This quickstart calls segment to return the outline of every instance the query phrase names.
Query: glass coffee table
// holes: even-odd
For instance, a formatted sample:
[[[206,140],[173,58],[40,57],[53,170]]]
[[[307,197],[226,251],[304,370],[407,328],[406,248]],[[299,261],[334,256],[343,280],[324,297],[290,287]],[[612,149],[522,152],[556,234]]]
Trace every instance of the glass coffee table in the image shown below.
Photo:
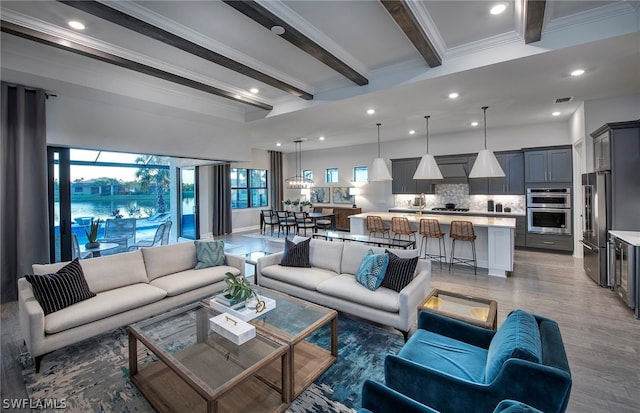
[[[453,318],[488,329],[496,330],[497,326],[497,301],[486,299],[435,289],[434,288],[418,307],[418,316],[421,311],[429,311]]]
[[[258,332],[254,338],[241,345],[237,345],[211,330],[209,320],[220,313],[201,303],[195,303],[134,324],[129,327],[129,372],[131,380],[158,412],[205,412],[209,413],[238,412],[283,412],[290,403],[290,360],[289,345],[273,340]],[[138,353],[138,342],[142,343],[151,354],[145,357],[145,352]],[[279,377],[274,377],[273,370],[277,370]]]
[[[247,322],[256,327],[256,331],[265,336],[286,343],[290,349],[290,399],[292,400],[305,390],[309,385],[336,361],[338,353],[337,324],[337,311],[260,286],[251,286],[259,295],[276,300],[276,307]],[[315,344],[307,340],[311,335],[320,330],[320,334],[326,331],[327,336],[321,336],[317,341],[324,345]],[[274,364],[271,372],[274,386],[279,378],[279,368]],[[330,328],[321,328],[330,324]]]

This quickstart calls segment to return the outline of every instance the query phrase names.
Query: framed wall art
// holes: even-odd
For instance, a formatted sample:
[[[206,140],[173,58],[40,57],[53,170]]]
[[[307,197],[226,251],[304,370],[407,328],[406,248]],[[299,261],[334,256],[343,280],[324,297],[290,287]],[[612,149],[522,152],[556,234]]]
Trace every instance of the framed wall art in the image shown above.
[[[313,204],[317,204],[330,203],[330,196],[329,187],[311,187],[310,202]]]
[[[332,203],[337,204],[354,204],[355,200],[355,196],[349,194],[349,187],[332,187]]]

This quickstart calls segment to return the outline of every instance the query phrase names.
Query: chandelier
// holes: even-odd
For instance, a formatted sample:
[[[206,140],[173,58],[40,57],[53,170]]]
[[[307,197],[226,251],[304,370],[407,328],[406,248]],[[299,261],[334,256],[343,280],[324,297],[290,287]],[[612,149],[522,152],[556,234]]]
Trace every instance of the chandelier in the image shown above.
[[[285,180],[286,186],[290,189],[307,189],[312,187],[314,183],[313,181],[303,176],[302,170],[301,149],[301,144],[303,141],[303,139],[297,139],[294,141],[295,145],[295,153],[296,175]]]

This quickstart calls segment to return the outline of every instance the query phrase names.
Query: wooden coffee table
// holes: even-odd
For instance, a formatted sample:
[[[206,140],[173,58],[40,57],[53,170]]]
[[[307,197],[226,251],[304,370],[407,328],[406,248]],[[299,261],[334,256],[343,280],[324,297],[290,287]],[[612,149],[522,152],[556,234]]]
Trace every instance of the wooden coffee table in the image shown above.
[[[134,324],[129,327],[129,377],[158,412],[201,412],[214,413],[257,412],[283,412],[290,403],[290,348],[287,344],[272,340],[257,331],[256,337],[241,345],[237,345],[209,329],[209,318],[221,314],[199,302]],[[138,341],[148,348],[157,360],[146,357],[139,366],[137,345]],[[276,380],[271,372],[276,365],[279,376]]]
[[[435,289],[434,288],[418,307],[418,314],[422,311],[428,311],[456,319],[488,329],[496,330],[497,326],[497,301],[486,299]]]

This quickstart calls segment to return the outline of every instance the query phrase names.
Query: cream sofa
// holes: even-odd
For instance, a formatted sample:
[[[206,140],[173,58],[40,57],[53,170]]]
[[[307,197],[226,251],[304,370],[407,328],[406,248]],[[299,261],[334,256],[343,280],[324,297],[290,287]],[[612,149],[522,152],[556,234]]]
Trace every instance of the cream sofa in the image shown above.
[[[21,331],[29,352],[35,359],[37,372],[44,354],[110,330],[148,317],[221,291],[227,286],[224,281],[226,272],[244,275],[245,257],[226,253],[226,265],[194,270],[197,260],[194,242],[188,242],[143,249],[137,251],[79,261],[89,288],[97,296],[46,315],[34,296],[31,284],[24,278],[19,279],[19,314]],[[64,266],[67,262],[51,264],[34,264],[32,268],[35,274],[53,273]]]
[[[334,242],[316,239],[310,241],[310,251],[309,260],[312,268],[287,267],[279,265],[283,252],[257,259],[258,284],[276,290],[368,320],[393,327],[401,331],[406,338],[417,317],[417,306],[426,296],[430,287],[431,269],[431,262],[419,258],[413,280],[399,292],[383,287],[371,291],[356,281],[355,274],[365,253],[370,249],[377,253],[382,253],[385,249],[354,242]],[[391,250],[401,257],[417,256],[416,250]],[[298,242],[307,238],[295,237],[293,242]]]

